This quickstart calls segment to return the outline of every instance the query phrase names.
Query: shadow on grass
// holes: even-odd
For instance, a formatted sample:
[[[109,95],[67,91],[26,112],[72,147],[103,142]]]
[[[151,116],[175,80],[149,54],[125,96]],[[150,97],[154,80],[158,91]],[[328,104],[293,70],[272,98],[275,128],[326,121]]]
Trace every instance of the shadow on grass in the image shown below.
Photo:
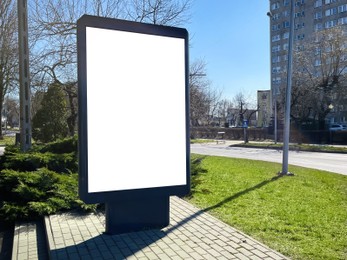
[[[283,175],[279,175],[267,180],[266,180],[256,185],[239,192],[238,192],[216,204],[206,208],[198,211],[194,214],[184,219],[176,225],[168,229],[167,232],[168,233],[172,232],[181,226],[187,223],[193,219],[204,213],[206,213],[212,210],[220,207],[227,203],[228,203],[248,193],[261,188],[266,185],[275,181],[285,176]]]
[[[205,209],[203,209],[204,212],[208,212],[209,211],[220,207],[225,204],[242,196],[248,193],[261,188],[266,185],[275,181],[282,177],[284,177],[284,175],[279,175],[267,180],[266,180],[252,187],[248,188],[233,195],[216,204]]]

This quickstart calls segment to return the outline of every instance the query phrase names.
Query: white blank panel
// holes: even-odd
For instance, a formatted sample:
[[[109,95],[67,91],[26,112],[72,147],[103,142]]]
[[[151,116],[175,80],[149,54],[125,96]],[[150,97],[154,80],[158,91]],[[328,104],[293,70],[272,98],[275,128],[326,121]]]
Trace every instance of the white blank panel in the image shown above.
[[[121,31],[87,27],[86,32],[87,95],[88,163],[88,193],[99,192],[186,185],[186,107],[185,84],[185,44],[184,39],[180,38],[159,36]]]

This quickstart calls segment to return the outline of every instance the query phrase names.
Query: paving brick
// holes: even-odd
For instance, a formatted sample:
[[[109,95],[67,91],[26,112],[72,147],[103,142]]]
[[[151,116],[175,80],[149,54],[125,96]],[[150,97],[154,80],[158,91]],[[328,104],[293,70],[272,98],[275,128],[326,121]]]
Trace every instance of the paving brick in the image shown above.
[[[208,249],[207,252],[215,258],[217,258],[222,255],[216,250],[212,248]]]
[[[242,253],[238,253],[234,255],[236,256],[235,257],[238,259],[243,260],[248,260],[252,258],[248,258],[250,257],[243,255]]]
[[[280,254],[273,251],[268,251],[270,252],[266,252],[267,255],[273,259],[277,260],[286,259],[281,255]]]
[[[253,250],[252,249],[252,253],[257,256],[261,258],[264,258],[268,256],[268,255],[261,251],[257,249]]]
[[[169,226],[161,230],[151,230],[111,236],[103,234],[105,227],[105,216],[101,214],[78,215],[64,214],[58,214],[46,218],[51,258],[53,260],[64,259],[80,259],[84,260],[93,259],[132,259],[136,260],[143,259],[151,260],[156,259],[244,259],[286,259],[285,257],[253,239],[182,200],[174,196],[171,200],[171,222]],[[35,225],[25,224],[15,229],[15,237],[13,243],[14,260],[33,258],[38,258],[37,253],[34,249],[38,242]]]

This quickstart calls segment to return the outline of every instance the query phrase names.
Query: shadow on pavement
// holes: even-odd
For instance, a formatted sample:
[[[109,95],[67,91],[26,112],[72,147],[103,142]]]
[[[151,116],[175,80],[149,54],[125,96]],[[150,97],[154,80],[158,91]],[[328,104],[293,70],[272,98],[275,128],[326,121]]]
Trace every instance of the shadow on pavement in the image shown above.
[[[193,214],[191,214],[187,217],[183,218],[172,226],[161,230],[149,230],[137,232],[118,235],[109,235],[103,234],[92,238],[77,245],[65,247],[51,251],[52,259],[74,259],[74,257],[78,258],[78,256],[91,256],[94,260],[95,258],[102,259],[123,259],[134,255],[135,254],[140,257],[142,252],[150,249],[152,245],[192,220],[196,218],[204,213],[219,207],[241,196],[258,189],[266,185],[279,179],[282,176],[277,176],[271,179],[266,180],[256,185],[235,194],[210,207],[200,210]]]
[[[3,260],[10,260],[12,255],[13,236],[14,234],[14,224],[12,223],[0,221],[0,259]]]

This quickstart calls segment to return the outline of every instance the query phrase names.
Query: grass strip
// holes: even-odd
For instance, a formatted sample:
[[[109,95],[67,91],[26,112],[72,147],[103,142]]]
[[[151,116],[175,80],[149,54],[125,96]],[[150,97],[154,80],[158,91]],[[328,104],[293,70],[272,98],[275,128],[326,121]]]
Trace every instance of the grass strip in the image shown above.
[[[280,164],[249,160],[210,156],[192,155],[192,193],[188,200],[203,210],[212,214],[223,221],[237,228],[293,259],[347,259],[347,176],[307,168],[290,166],[289,170],[296,176],[277,177],[276,173],[281,169]]]
[[[338,146],[324,145],[304,144],[290,144],[289,147],[290,150],[304,151],[317,152],[323,152],[342,153],[347,153],[347,147],[345,146]],[[276,144],[272,143],[252,142],[248,143],[241,143],[233,146],[241,147],[256,148],[281,149],[283,149],[283,144],[281,143]]]

